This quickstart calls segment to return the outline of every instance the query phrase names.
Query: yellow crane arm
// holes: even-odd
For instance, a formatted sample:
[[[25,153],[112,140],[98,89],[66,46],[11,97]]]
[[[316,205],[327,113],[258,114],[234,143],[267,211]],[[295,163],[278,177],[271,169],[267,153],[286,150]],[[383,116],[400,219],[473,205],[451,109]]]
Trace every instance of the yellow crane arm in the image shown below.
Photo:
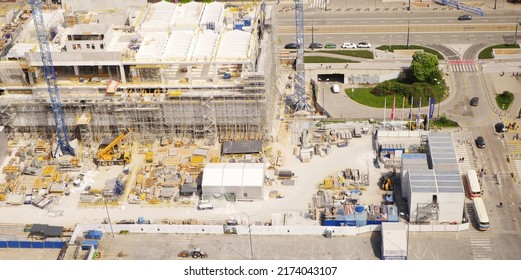
[[[96,155],[98,159],[102,158],[107,152],[111,151],[113,147],[121,141],[130,131],[130,129],[127,129],[127,130],[123,132],[108,145],[104,148],[99,151],[98,152]]]

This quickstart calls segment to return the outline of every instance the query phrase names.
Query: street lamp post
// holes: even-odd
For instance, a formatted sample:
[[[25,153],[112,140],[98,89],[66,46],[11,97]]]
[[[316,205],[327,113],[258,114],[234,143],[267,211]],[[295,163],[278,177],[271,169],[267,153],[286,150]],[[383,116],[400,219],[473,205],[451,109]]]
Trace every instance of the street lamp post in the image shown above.
[[[407,27],[407,40],[406,44],[407,48],[409,47],[410,35],[410,18],[408,18]]]
[[[517,35],[519,23],[519,12],[518,15],[516,19],[516,25],[514,39],[514,47],[517,43]]]
[[[250,250],[250,254],[251,260],[254,260],[253,253],[252,238],[251,229],[250,216],[244,212],[241,213],[245,214],[248,218],[248,222],[249,236]]]
[[[102,196],[102,199],[104,203],[106,210],[109,224],[111,229],[112,236],[114,239],[114,231],[113,229],[111,220],[109,212],[106,201],[104,196]]]

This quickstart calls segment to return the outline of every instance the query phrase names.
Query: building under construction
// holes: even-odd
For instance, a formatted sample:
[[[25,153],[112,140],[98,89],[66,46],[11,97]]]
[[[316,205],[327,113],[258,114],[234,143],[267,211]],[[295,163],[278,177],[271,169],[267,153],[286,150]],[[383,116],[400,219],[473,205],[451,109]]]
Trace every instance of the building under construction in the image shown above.
[[[270,26],[271,14],[265,4],[238,6],[215,2],[208,4],[197,2],[182,4],[163,2],[150,4],[145,0],[104,1],[63,0],[61,5],[44,5],[43,14],[69,135],[89,142],[94,136],[131,129],[141,139],[164,137],[186,141],[202,140],[208,144],[229,140],[270,140],[278,131],[276,122],[282,98],[278,93],[279,86],[286,83],[277,66],[276,35]],[[1,25],[0,98],[0,125],[4,125],[7,132],[24,132],[52,134],[55,126],[49,100],[41,56],[29,5],[13,3],[3,14]]]

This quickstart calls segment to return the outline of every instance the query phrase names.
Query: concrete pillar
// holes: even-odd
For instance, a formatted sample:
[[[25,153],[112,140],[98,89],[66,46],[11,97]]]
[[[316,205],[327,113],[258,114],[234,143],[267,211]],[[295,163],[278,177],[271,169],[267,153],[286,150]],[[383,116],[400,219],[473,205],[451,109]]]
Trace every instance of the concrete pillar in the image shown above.
[[[218,71],[219,65],[217,63],[213,63],[213,82],[215,83],[217,81],[218,77]]]
[[[77,66],[73,66],[75,76],[79,76],[79,67]]]
[[[187,65],[187,73],[188,81],[189,85],[192,85],[192,65]]]
[[[126,79],[125,72],[123,65],[119,65],[119,66],[118,70],[119,68],[118,74],[120,78],[122,83],[126,83]]]
[[[97,69],[98,67],[98,74],[103,74],[103,66],[102,65],[98,65]]]

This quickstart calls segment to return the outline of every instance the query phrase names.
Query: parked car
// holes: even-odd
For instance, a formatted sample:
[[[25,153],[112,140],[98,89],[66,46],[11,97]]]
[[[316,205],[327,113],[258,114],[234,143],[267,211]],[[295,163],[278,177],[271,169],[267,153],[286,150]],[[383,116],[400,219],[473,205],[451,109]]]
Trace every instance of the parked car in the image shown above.
[[[352,43],[346,42],[344,42],[341,47],[341,48],[348,49],[356,49],[356,45]]]
[[[475,141],[476,141],[476,144],[478,148],[485,148],[485,142],[483,137],[482,136],[478,136]]]
[[[329,42],[323,47],[329,49],[334,49],[336,48],[336,44]]]
[[[323,45],[319,43],[314,42],[310,44],[309,47],[311,49],[316,49],[323,48]]]
[[[358,42],[357,48],[371,48],[371,44],[367,42],[360,42],[359,44]]]
[[[338,93],[340,92],[340,88],[338,84],[333,84],[331,88],[332,92],[334,93]]]
[[[472,16],[467,14],[468,15],[462,15],[458,17],[458,20],[471,20],[472,18]]]
[[[285,45],[284,48],[285,49],[298,49],[299,45],[298,47],[298,44],[294,43],[289,43]]]
[[[478,106],[479,101],[479,97],[473,97],[470,101],[470,105],[473,106]]]

